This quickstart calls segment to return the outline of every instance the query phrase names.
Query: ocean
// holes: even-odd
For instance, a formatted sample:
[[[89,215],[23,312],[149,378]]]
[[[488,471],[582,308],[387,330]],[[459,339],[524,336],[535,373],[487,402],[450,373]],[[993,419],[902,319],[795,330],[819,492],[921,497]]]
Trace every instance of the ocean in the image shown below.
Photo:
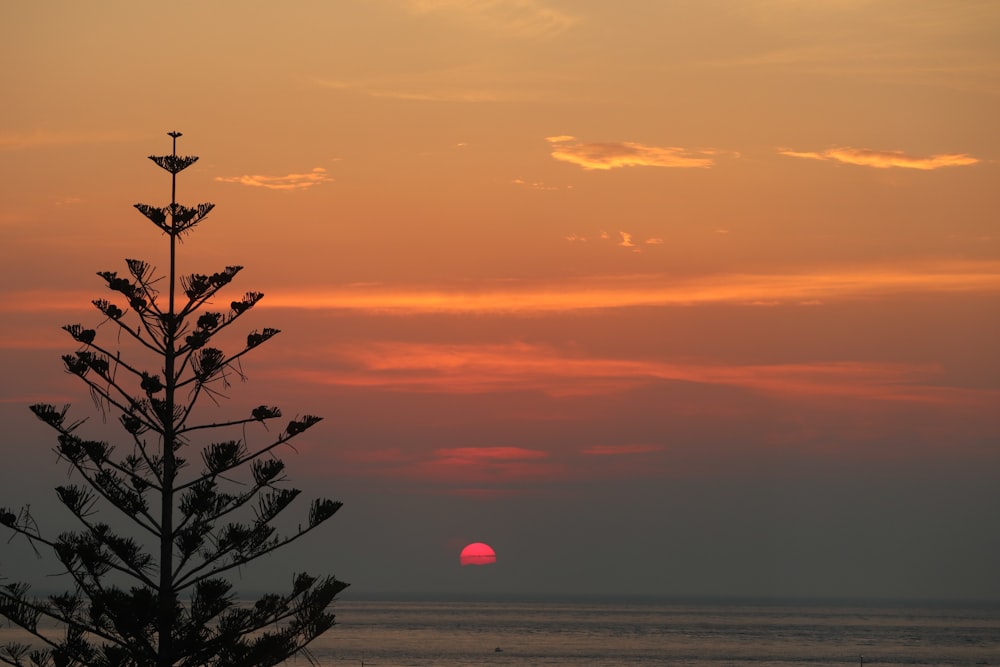
[[[312,663],[325,667],[738,667],[889,666],[1000,666],[1000,603],[903,603],[735,601],[606,601],[360,600],[349,599],[336,602],[337,625],[309,646],[309,657],[301,655],[283,663],[288,667],[304,667]],[[0,642],[24,638],[20,630],[0,626]]]
[[[311,657],[323,667],[521,667],[534,666],[573,667],[652,666],[691,667],[861,665],[1000,665],[1000,603],[935,604],[927,603],[686,602],[622,601],[585,602],[344,600],[336,603],[337,626],[311,645]],[[287,664],[309,664],[303,656]]]

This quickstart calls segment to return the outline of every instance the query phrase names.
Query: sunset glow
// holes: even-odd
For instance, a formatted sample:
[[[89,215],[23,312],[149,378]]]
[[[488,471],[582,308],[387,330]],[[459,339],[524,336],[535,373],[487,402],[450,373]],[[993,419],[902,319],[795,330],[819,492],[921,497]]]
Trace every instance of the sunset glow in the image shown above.
[[[912,293],[968,292],[984,295],[1000,295],[1000,262],[891,269],[863,268],[855,271],[777,275],[728,275],[672,280],[666,276],[643,275],[598,277],[553,284],[526,285],[521,289],[497,289],[487,284],[472,292],[460,288],[411,291],[377,286],[350,287],[324,293],[284,294],[268,299],[267,306],[274,307],[336,309],[418,313],[505,313],[646,307],[687,306],[708,304],[771,305],[782,303],[817,305],[823,301]]]
[[[213,309],[224,312],[248,290],[265,293],[246,326],[228,328],[220,347],[236,350],[256,328],[275,327],[282,333],[241,359],[210,406],[229,418],[263,403],[325,420],[287,452],[290,482],[344,500],[344,532],[303,547],[301,559],[346,560],[341,576],[377,590],[464,592],[475,576],[511,594],[550,591],[622,595],[1000,597],[999,540],[987,511],[1000,506],[1000,136],[999,3],[916,1],[381,0],[258,4],[250,11],[232,2],[98,5],[57,0],[4,5],[4,122],[0,130],[0,363],[6,455],[0,481],[45,516],[64,474],[25,406],[33,400],[69,404],[84,428],[119,437],[116,418],[101,413],[59,360],[80,346],[59,327],[78,322],[93,328],[110,351],[125,345],[91,301],[111,297],[97,271],[126,272],[125,258],[146,259],[162,274],[170,261],[158,231],[132,208],[138,200],[163,207],[171,191],[147,156],[168,151],[171,130],[181,131],[178,151],[200,157],[178,180],[178,201],[217,205],[178,249],[182,274],[245,266]],[[503,568],[456,568],[455,553],[479,534],[503,546]]]

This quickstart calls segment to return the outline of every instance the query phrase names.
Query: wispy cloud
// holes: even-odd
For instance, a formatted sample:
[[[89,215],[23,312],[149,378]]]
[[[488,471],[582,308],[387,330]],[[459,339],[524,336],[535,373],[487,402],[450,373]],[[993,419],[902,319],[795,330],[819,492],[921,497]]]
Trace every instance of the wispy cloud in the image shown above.
[[[463,104],[502,102],[533,102],[551,98],[557,88],[550,72],[512,73],[487,63],[471,62],[451,67],[383,74],[375,76],[336,79],[320,77],[314,79],[314,84],[322,88],[380,99],[419,102],[443,102]]]
[[[544,451],[508,446],[493,446],[491,447],[468,447],[446,448],[436,450],[437,457],[442,462],[454,465],[481,465],[488,462],[500,462],[534,460],[547,458],[548,454]]]
[[[473,484],[479,485],[558,476],[564,465],[550,461],[550,453],[543,451],[509,446],[443,448],[434,451],[434,457],[419,464],[419,479],[428,479],[452,480],[466,485]]]
[[[634,235],[630,232],[618,231],[619,238],[615,246],[627,248],[635,252],[641,251],[641,247],[635,240]],[[581,243],[586,242],[591,238],[583,234],[571,233],[562,237],[566,240],[572,243]],[[641,242],[644,245],[663,245],[665,242],[663,238],[659,237],[651,237]],[[607,241],[611,240],[611,236],[606,232],[601,232],[596,238],[600,241]]]
[[[255,175],[248,175],[228,177],[216,176],[215,181],[229,183],[236,183],[247,186],[278,190],[301,190],[310,188],[320,183],[329,182],[333,180],[322,167],[316,167],[307,173],[294,173],[281,176]]]
[[[852,361],[761,364],[730,364],[568,355],[550,347],[519,342],[504,344],[443,344],[383,341],[333,346],[325,355],[338,360],[339,369],[312,368],[286,372],[305,382],[421,393],[466,394],[517,391],[539,392],[554,396],[605,395],[655,383],[672,382],[736,387],[756,392],[803,398],[838,398],[944,404],[992,405],[1000,396],[997,390],[978,390],[935,385],[934,380],[942,371],[935,365]]]
[[[824,2],[803,2],[799,0],[748,1],[733,4],[734,12],[747,22],[745,28],[748,40],[730,52],[713,53],[711,58],[697,62],[682,62],[666,66],[691,68],[701,66],[728,70],[744,67],[803,74],[813,77],[849,77],[851,81],[890,86],[927,86],[997,96],[998,61],[991,51],[971,48],[996,21],[996,5],[990,2],[952,3],[946,13],[930,4],[840,0]],[[766,38],[771,35],[783,35],[782,39]]]
[[[133,138],[133,134],[120,131],[85,131],[81,132],[57,130],[35,130],[28,132],[0,132],[0,151],[4,151],[86,144],[91,144],[126,141]]]
[[[553,191],[565,189],[573,189],[574,186],[570,185],[563,186],[551,185],[541,181],[529,181],[520,177],[519,177],[512,180],[512,184],[524,187],[529,189],[545,191]]]
[[[25,312],[43,312],[47,310],[58,310],[62,311],[83,310],[94,313],[91,301],[94,297],[91,292],[77,291],[54,291],[39,289],[28,289],[30,290],[0,292],[0,313]]]
[[[627,444],[623,445],[598,445],[585,448],[581,453],[592,456],[616,456],[642,454],[659,452],[665,449],[663,445],[641,444]]]
[[[450,80],[446,78],[437,79],[425,76],[421,77],[412,75],[405,78],[363,81],[319,80],[317,85],[335,90],[352,91],[369,97],[420,102],[448,102],[469,103],[494,102],[512,98],[512,94],[457,78]]]
[[[778,149],[780,154],[792,157],[837,162],[883,169],[888,168],[902,168],[922,170],[933,170],[946,167],[974,165],[981,161],[966,153],[955,153],[937,154],[924,157],[908,155],[902,151],[884,151],[846,147],[836,147],[817,152],[805,151],[796,151],[789,149]]]
[[[545,138],[552,146],[551,156],[555,159],[577,165],[586,170],[607,170],[623,167],[640,166],[686,168],[706,168],[714,165],[714,156],[719,152],[713,150],[693,150],[677,147],[665,147],[649,146],[634,142],[606,142],[584,143],[569,135],[560,135]]]
[[[863,298],[867,299],[902,294],[965,293],[991,295],[1000,294],[1000,261],[958,261],[888,266],[865,266],[776,274],[719,274],[684,277],[660,274],[585,277],[553,281],[510,281],[422,287],[403,287],[378,283],[348,285],[317,291],[281,290],[261,302],[261,307],[353,311],[390,314],[463,313],[501,314],[559,312],[638,307],[667,307],[718,304],[745,306],[760,303],[791,305],[814,304]],[[92,310],[90,292],[34,290],[0,293],[0,313],[54,310]]]
[[[515,491],[498,489],[493,485],[524,480],[555,477],[564,473],[564,463],[553,461],[550,453],[540,450],[509,446],[466,446],[438,448],[429,452],[421,450],[405,451],[397,448],[378,450],[355,450],[345,452],[339,457],[342,463],[360,470],[365,474],[374,474],[385,477],[433,482],[446,485],[442,492],[470,495],[469,485],[475,485],[475,495],[509,494]]]
[[[552,37],[565,31],[578,22],[579,18],[566,12],[550,7],[540,0],[407,0],[407,4],[413,12],[420,14],[436,14],[445,16],[481,31],[513,37],[538,39]]]
[[[352,286],[320,292],[286,292],[261,303],[266,306],[314,309],[337,309],[392,313],[487,313],[550,312],[637,307],[641,306],[662,307],[714,304],[746,305],[763,302],[790,304],[825,302],[911,293],[1000,293],[1000,262],[980,262],[970,261],[901,266],[864,266],[833,270],[777,274],[721,274],[684,278],[656,274],[582,278],[555,282],[505,283],[501,286],[488,283],[475,286],[410,289],[384,285]]]

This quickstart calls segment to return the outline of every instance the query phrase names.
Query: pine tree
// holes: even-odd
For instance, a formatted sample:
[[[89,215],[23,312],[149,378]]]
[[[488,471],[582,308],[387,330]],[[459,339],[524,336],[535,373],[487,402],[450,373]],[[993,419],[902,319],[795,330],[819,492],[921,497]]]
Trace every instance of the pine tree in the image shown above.
[[[139,203],[134,206],[169,238],[169,269],[165,296],[153,266],[141,260],[127,259],[127,277],[111,271],[98,272],[115,296],[92,301],[103,316],[103,337],[119,340],[118,347],[99,341],[98,330],[75,324],[63,327],[80,347],[62,358],[67,371],[84,381],[102,412],[117,415],[129,445],[117,449],[106,441],[87,439],[80,432],[84,420],[70,420],[67,407],[39,404],[30,406],[35,415],[58,433],[56,453],[84,483],[56,487],[57,498],[74,516],[79,528],[51,538],[43,535],[29,511],[0,508],[0,524],[54,555],[72,582],[71,590],[57,595],[32,596],[28,584],[1,582],[0,614],[32,637],[31,643],[10,642],[0,647],[0,662],[12,665],[112,667],[227,666],[274,665],[299,652],[335,623],[330,604],[347,585],[336,578],[294,574],[289,593],[265,595],[250,605],[239,602],[227,575],[315,530],[338,510],[342,503],[326,499],[312,500],[303,524],[283,534],[274,523],[301,492],[288,486],[278,450],[322,419],[309,414],[289,420],[279,433],[267,427],[282,417],[279,408],[260,405],[241,418],[202,422],[195,406],[223,391],[232,376],[242,377],[241,358],[280,332],[272,327],[250,332],[234,354],[215,347],[217,337],[253,308],[264,294],[249,291],[222,310],[212,310],[213,302],[243,267],[229,266],[215,274],[177,275],[176,260],[178,242],[210,213],[213,203],[186,207],[176,202],[177,175],[199,158],[176,154],[178,132],[171,132],[173,153],[149,158],[171,175],[171,204],[162,208]],[[120,340],[134,340],[139,360],[122,354]],[[114,515],[110,522],[98,520],[99,510]]]

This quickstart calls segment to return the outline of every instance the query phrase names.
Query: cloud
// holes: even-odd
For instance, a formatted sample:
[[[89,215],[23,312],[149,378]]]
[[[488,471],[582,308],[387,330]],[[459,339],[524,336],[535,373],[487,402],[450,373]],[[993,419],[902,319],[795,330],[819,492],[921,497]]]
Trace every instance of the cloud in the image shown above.
[[[967,389],[935,384],[942,368],[933,364],[842,361],[760,364],[738,364],[583,356],[565,353],[551,347],[520,342],[493,344],[442,344],[399,341],[368,341],[334,345],[323,354],[337,366],[329,369],[311,367],[281,372],[308,383],[434,394],[479,394],[516,391],[541,393],[555,397],[608,395],[664,382],[733,387],[759,393],[798,398],[857,399],[944,405],[992,406],[1000,397],[995,389]],[[454,461],[521,459],[528,455],[519,449],[489,449],[470,452],[460,448],[445,458]]]
[[[408,0],[407,4],[413,12],[420,14],[436,14],[446,16],[482,31],[510,37],[538,39],[552,37],[562,33],[578,22],[578,17],[548,6],[540,0]]]
[[[713,156],[718,152],[713,150],[692,150],[676,147],[663,147],[649,146],[634,142],[617,142],[583,143],[568,135],[559,135],[545,138],[552,146],[552,158],[577,165],[586,170],[609,170],[615,168],[637,166],[690,168],[705,168],[713,166],[714,162]]]
[[[65,350],[67,346],[64,336],[57,336],[48,331],[35,331],[28,333],[22,332],[16,335],[0,335],[0,350]]]
[[[76,132],[66,131],[37,130],[29,132],[6,132],[0,133],[0,151],[5,151],[86,144],[94,144],[126,141],[133,138],[133,134],[120,131],[112,131]]]
[[[353,82],[320,80],[318,85],[339,90],[354,91],[376,98],[421,102],[447,102],[470,103],[493,102],[520,98],[520,95],[495,89],[485,88],[478,84],[457,80],[433,80],[427,77],[416,77],[410,76],[404,80],[364,81]]]
[[[663,445],[639,444],[624,445],[597,445],[586,448],[581,452],[585,455],[596,456],[612,456],[653,453],[665,450]]]
[[[443,448],[435,450],[434,457],[419,464],[419,479],[435,479],[460,481],[464,484],[474,483],[487,484],[527,478],[550,477],[552,472],[549,452],[509,446],[472,447]]]
[[[869,0],[829,0],[825,2],[804,2],[800,0],[766,0],[732,3],[733,12],[746,22],[743,33],[747,38],[738,49],[714,51],[707,60],[693,61],[689,59],[673,64],[677,68],[709,67],[727,71],[744,67],[808,75],[813,79],[833,77],[883,86],[935,87],[994,96],[997,67],[996,57],[991,51],[963,48],[996,22],[996,3],[984,2],[951,3],[947,12],[937,11],[922,3],[902,2],[873,2]],[[768,39],[766,35],[782,35],[783,39]]]
[[[22,312],[26,313],[59,310],[65,311],[74,310],[94,312],[90,300],[94,298],[92,292],[54,291],[38,289],[27,289],[29,290],[0,292],[0,313]]]
[[[880,151],[847,147],[835,147],[819,152],[804,152],[787,149],[778,149],[780,154],[792,157],[837,162],[883,169],[888,168],[902,168],[922,170],[933,170],[946,167],[974,165],[981,161],[965,153],[938,154],[925,157],[920,157],[908,155],[901,151]]]
[[[573,185],[565,186],[559,186],[549,185],[540,181],[528,181],[519,177],[512,180],[513,184],[536,190],[549,191],[553,191],[563,189],[573,189]]]
[[[322,88],[381,99],[417,102],[442,102],[464,104],[474,104],[498,102],[536,102],[552,98],[557,88],[551,74],[544,71],[511,73],[493,64],[478,62],[466,62],[455,66],[347,79],[313,78],[314,84]]]
[[[484,283],[471,288],[467,285],[417,288],[382,285],[352,285],[321,291],[301,292],[287,291],[261,302],[264,307],[347,310],[401,314],[436,313],[521,313],[560,312],[637,307],[665,307],[716,304],[748,305],[757,302],[780,302],[784,304],[875,298],[898,294],[931,294],[954,293],[1000,294],[1000,261],[959,261],[890,266],[859,266],[793,273],[769,274],[719,274],[685,277],[656,274],[584,277],[556,281]],[[33,300],[7,296],[7,303],[41,308],[50,302],[48,297],[38,294]],[[0,299],[0,313],[4,310],[4,299]]]
[[[893,266],[867,265],[793,273],[757,274],[715,274],[686,277],[662,274],[639,274],[619,276],[595,276],[546,281],[509,281],[418,287],[403,287],[381,283],[357,283],[315,291],[287,289],[262,301],[260,307],[353,311],[380,314],[502,314],[563,312],[640,307],[670,307],[715,304],[746,305],[771,302],[793,305],[886,297],[901,294],[960,294],[1000,295],[1000,261],[927,262]],[[0,313],[57,311],[92,311],[92,293],[82,290],[28,290],[0,292]]]
[[[451,494],[485,496],[509,495],[522,493],[524,489],[501,488],[495,485],[534,479],[548,479],[565,476],[565,464],[553,460],[549,452],[512,446],[465,446],[439,448],[429,451],[393,448],[378,450],[349,450],[338,455],[342,471],[345,465],[353,469],[351,473],[358,476],[375,475],[384,477],[436,483],[439,492]]]
[[[216,182],[236,183],[247,186],[278,190],[298,190],[307,189],[320,183],[329,182],[333,180],[322,167],[314,167],[311,172],[299,174],[294,173],[283,176],[249,175],[226,177],[215,177]]]
[[[641,252],[641,247],[631,232],[619,231],[618,236],[619,240],[614,244],[618,247],[628,248],[633,252]],[[563,237],[567,241],[575,243],[580,242],[587,242],[591,237],[584,235],[575,233],[571,233]],[[653,237],[640,242],[645,245],[663,245],[664,239],[657,237]],[[610,240],[611,236],[606,232],[602,231],[596,238],[603,240]]]
[[[438,449],[435,453],[440,461],[454,465],[480,465],[494,461],[516,461],[540,459],[548,458],[548,453],[540,450],[533,450],[519,447],[503,446],[494,446],[492,447],[463,447]]]

